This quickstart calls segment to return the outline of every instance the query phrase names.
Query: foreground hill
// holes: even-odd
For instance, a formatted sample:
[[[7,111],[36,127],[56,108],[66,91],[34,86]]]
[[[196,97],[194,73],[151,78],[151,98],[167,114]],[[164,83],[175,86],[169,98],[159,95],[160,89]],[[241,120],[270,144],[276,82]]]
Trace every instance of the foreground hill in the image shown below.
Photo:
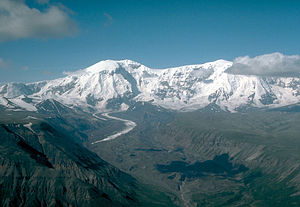
[[[75,132],[70,130],[66,125],[68,121],[53,113],[42,114],[22,112],[0,112],[1,116],[0,121],[0,206],[102,206],[150,206],[154,205],[163,206],[173,206],[171,199],[164,192],[142,184],[132,177],[109,164],[94,153],[90,151],[83,146],[80,135],[80,131]],[[80,120],[79,115],[73,114],[72,118]],[[72,115],[70,110],[69,113],[65,113],[66,116]]]

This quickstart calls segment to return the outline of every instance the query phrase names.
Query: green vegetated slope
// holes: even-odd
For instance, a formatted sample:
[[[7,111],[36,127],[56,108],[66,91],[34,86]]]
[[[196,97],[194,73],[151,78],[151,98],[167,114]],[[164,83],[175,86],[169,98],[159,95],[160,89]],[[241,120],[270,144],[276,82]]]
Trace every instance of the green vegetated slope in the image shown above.
[[[173,206],[172,195],[151,186],[147,185],[141,183],[131,176],[114,167],[86,148],[80,143],[87,138],[86,132],[95,131],[99,128],[107,129],[107,123],[97,120],[86,114],[77,114],[71,111],[60,114],[52,112],[37,113],[25,112],[2,111],[0,117],[0,206],[154,206]],[[114,127],[114,122],[110,124]],[[87,123],[86,127],[83,123]]]
[[[278,111],[260,111],[248,113],[230,113],[222,112],[214,113],[201,111],[185,113],[176,113],[149,106],[136,106],[117,116],[134,120],[138,125],[133,131],[114,140],[91,146],[91,149],[105,159],[121,169],[137,178],[175,193],[183,206],[300,206],[299,192],[300,176],[300,147],[300,114],[294,112]]]

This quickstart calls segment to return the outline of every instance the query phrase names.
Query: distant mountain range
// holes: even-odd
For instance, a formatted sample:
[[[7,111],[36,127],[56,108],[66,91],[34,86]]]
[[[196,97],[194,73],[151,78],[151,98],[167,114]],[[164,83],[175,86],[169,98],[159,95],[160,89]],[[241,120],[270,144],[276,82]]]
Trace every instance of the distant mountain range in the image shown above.
[[[226,73],[226,70],[232,66],[232,62],[222,60],[196,65],[190,65],[173,68],[163,69],[151,69],[139,63],[129,60],[114,61],[112,60],[105,60],[86,68],[69,74],[66,77],[48,81],[44,81],[32,83],[10,83],[0,86],[0,105],[13,110],[24,110],[35,111],[38,104],[42,101],[48,99],[54,99],[65,105],[72,107],[79,107],[85,111],[94,111],[98,112],[111,111],[118,111],[127,109],[129,105],[135,102],[148,102],[169,109],[188,111],[204,108],[212,104],[219,106],[221,110],[233,112],[255,107],[259,108],[266,107],[278,107],[298,103],[300,99],[300,78],[278,77],[264,77],[244,75],[238,75]]]

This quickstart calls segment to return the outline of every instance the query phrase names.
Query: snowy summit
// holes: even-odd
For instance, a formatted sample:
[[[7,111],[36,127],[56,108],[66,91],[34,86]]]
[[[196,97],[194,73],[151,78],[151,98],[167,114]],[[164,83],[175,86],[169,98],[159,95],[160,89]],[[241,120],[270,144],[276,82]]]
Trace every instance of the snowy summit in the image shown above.
[[[0,87],[0,105],[10,110],[27,110],[34,111],[39,103],[48,99],[55,100],[69,107],[80,107],[86,111],[103,112],[125,110],[134,102],[148,102],[169,109],[187,111],[199,109],[211,106],[216,106],[223,110],[232,112],[255,107],[259,108],[264,107],[278,107],[298,103],[300,99],[300,79],[297,77],[282,77],[274,76],[267,77],[252,75],[245,75],[229,73],[225,70],[230,70],[233,63],[225,60],[219,60],[203,64],[191,65],[165,69],[151,69],[139,63],[129,60],[113,61],[115,60],[105,60],[97,63],[85,69],[70,73],[66,77],[58,79],[25,84],[21,83],[9,83]]]

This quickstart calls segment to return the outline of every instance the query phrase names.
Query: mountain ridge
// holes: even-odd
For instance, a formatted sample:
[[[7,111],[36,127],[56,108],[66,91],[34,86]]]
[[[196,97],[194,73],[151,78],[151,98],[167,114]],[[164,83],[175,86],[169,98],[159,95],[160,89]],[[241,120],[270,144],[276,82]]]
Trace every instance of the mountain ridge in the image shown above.
[[[211,104],[217,104],[222,110],[233,112],[248,108],[274,108],[294,104],[300,102],[300,78],[294,77],[264,77],[249,75],[241,75],[231,74],[226,72],[234,63],[222,59],[212,62],[161,69],[152,69],[132,60],[125,59],[117,61],[113,60],[109,60],[101,61],[89,67],[74,72],[68,73],[66,77],[47,81],[41,81],[33,83],[10,83],[0,86],[0,105],[13,110],[29,110],[33,111],[37,110],[35,105],[46,99],[53,99],[62,103],[70,107],[79,107],[85,111],[94,112],[124,111],[134,102],[148,102],[171,110],[190,111],[204,108]]]

